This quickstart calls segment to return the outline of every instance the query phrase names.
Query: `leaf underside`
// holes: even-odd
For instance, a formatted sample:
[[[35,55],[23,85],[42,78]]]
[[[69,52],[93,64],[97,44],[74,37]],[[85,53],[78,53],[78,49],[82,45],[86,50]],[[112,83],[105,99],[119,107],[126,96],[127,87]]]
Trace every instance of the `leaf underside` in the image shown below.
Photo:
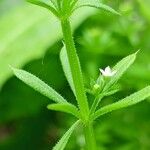
[[[83,7],[92,7],[103,10],[109,12],[110,12],[116,15],[120,15],[120,13],[119,13],[115,10],[109,6],[99,2],[98,0],[80,0],[77,2],[77,6],[74,8],[77,9]]]
[[[133,53],[135,54],[132,54],[124,58],[116,64],[113,68],[114,71],[115,69],[116,73],[114,76],[112,76],[110,80],[106,85],[103,90],[103,92],[107,91],[109,89],[114,85],[117,83],[117,82],[127,70],[133,63],[135,61],[136,57],[136,54],[138,53]]]
[[[132,94],[129,96],[119,101],[109,105],[103,107],[97,111],[96,111],[94,115],[94,119],[95,119],[101,116],[102,115],[103,115],[112,111],[127,107],[133,105],[134,105],[144,100],[150,96],[150,86],[148,86],[143,89],[133,94]]]
[[[51,5],[41,1],[37,0],[27,0],[27,2],[28,2],[35,5],[40,6],[49,10],[56,16],[58,17],[58,13],[52,5],[51,7]]]
[[[46,107],[51,110],[63,112],[71,114],[78,118],[79,118],[79,113],[77,108],[73,105],[69,103],[63,103],[65,104],[61,103],[63,104],[51,104]]]
[[[65,46],[65,44],[60,53],[60,58],[63,69],[64,72],[68,82],[75,96],[75,90],[72,77],[71,72],[71,71],[68,58],[67,53]]]
[[[52,100],[59,103],[66,103],[67,101],[59,94],[52,88],[45,83],[37,77],[34,75],[26,71],[20,69],[16,69],[11,67],[13,71],[17,78],[18,78],[25,83],[31,87],[35,90],[47,97]]]

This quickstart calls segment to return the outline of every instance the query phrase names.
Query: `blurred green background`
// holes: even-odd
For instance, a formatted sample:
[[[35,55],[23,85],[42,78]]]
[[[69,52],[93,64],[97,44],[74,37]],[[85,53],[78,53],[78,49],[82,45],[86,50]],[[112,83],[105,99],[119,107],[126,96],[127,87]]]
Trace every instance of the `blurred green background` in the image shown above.
[[[48,11],[20,0],[1,0],[0,3],[0,150],[50,150],[57,140],[74,121],[69,115],[48,111],[46,107],[50,101],[33,90],[14,77],[9,67],[10,64],[15,67],[22,68],[38,76],[53,87],[69,100],[75,103],[75,99],[64,76],[59,58],[59,52],[62,46],[62,36],[59,23]],[[130,54],[140,49],[136,62],[133,65],[123,77],[120,82],[121,90],[120,92],[104,100],[102,106],[113,102],[121,98],[150,84],[150,8],[150,0],[116,0],[112,2],[108,0],[103,1],[121,12],[122,16],[115,16],[109,13],[88,8],[80,9],[76,14],[72,16],[72,22],[77,50],[80,58],[86,86],[88,86],[90,78],[96,79],[99,73],[99,67],[103,68],[109,65],[112,66],[119,60],[125,56]],[[100,150],[150,150],[150,100],[147,100],[135,106],[114,112],[99,119],[95,126],[96,139]],[[66,150],[78,150],[83,144],[83,137],[80,131],[76,131],[70,140]]]

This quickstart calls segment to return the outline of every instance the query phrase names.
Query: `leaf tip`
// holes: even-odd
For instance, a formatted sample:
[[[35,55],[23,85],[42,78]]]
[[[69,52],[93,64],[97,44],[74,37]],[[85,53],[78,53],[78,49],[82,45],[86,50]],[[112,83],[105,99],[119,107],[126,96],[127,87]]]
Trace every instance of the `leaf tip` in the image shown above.
[[[47,109],[51,109],[52,104],[48,104],[50,105],[47,105]]]
[[[16,68],[12,67],[14,66],[9,65],[9,67],[14,73],[16,70]]]
[[[10,65],[9,66],[10,68],[13,72],[16,77],[18,77],[19,73],[19,71],[22,71]]]
[[[117,11],[117,15],[122,16],[122,14],[118,12]]]
[[[115,14],[119,16],[121,16],[123,15],[119,12],[115,10],[113,11],[114,13]]]
[[[135,54],[137,55],[141,50],[142,49],[140,49],[136,51]]]

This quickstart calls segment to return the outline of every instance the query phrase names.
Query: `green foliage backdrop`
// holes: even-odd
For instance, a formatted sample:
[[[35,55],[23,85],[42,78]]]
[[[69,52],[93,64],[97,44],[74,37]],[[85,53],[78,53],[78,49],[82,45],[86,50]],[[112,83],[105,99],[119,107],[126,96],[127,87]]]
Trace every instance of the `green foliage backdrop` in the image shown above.
[[[33,6],[22,1],[13,0],[11,3],[9,0],[0,0],[0,85],[1,89],[0,94],[0,150],[31,150],[35,149],[40,150],[49,150],[66,129],[62,127],[69,127],[73,121],[68,115],[64,115],[60,113],[49,112],[46,107],[50,103],[48,99],[42,96],[25,85],[12,76],[12,72],[8,65],[22,68],[34,74],[53,87],[66,98],[75,103],[73,95],[64,77],[59,58],[59,52],[62,46],[61,34],[59,24],[53,16],[46,10],[42,9],[37,6]],[[91,9],[84,8],[79,10],[78,16],[72,16],[72,24],[76,30],[74,34],[77,48],[84,74],[85,84],[91,77],[96,78],[99,73],[99,69],[109,65],[113,65],[125,56],[134,52],[140,49],[135,63],[123,77],[121,81],[120,85],[124,92],[120,92],[114,95],[117,98],[111,97],[103,101],[103,105],[111,103],[118,99],[122,98],[122,95],[129,95],[129,94],[150,84],[150,27],[150,12],[149,10],[150,0],[127,0],[110,2],[106,0],[103,2],[108,3],[121,12],[122,16],[118,17],[102,11],[95,11]],[[150,150],[150,102],[148,100],[131,108],[121,110],[101,118],[95,129],[96,137],[101,150]],[[74,145],[82,146],[82,135],[76,139],[74,135],[67,146],[67,150],[80,149]]]

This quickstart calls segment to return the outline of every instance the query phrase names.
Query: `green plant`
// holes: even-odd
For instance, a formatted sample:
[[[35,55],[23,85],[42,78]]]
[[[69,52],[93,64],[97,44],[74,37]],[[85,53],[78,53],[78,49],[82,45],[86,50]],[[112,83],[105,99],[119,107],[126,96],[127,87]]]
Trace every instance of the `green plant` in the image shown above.
[[[74,94],[77,100],[78,106],[73,105],[66,100],[52,88],[35,76],[23,70],[12,68],[13,71],[16,76],[25,83],[34,89],[55,102],[57,103],[48,105],[48,109],[58,111],[65,112],[71,114],[77,118],[77,120],[64,135],[52,150],[63,150],[68,142],[69,138],[76,127],[81,123],[84,130],[84,134],[86,143],[86,149],[91,150],[96,150],[97,148],[93,130],[93,122],[99,117],[114,110],[115,110],[133,105],[145,99],[150,96],[150,86],[149,86],[119,101],[109,105],[99,108],[99,104],[104,97],[111,95],[115,93],[119,90],[117,83],[118,81],[135,60],[136,58],[137,52],[128,56],[124,58],[113,67],[112,70],[108,67],[104,70],[100,69],[101,73],[96,81],[91,82],[91,87],[87,91],[94,96],[94,100],[91,107],[89,105],[88,100],[86,95],[86,91],[84,85],[80,64],[74,43],[72,35],[71,27],[70,22],[70,17],[75,10],[85,6],[93,7],[105,10],[118,15],[120,14],[110,7],[99,2],[95,0],[90,1],[88,0],[83,1],[81,0],[52,0],[48,1],[27,0],[32,3],[43,7],[51,11],[60,21],[62,29],[64,41],[64,46],[60,53],[60,58],[63,68],[65,75]]]

